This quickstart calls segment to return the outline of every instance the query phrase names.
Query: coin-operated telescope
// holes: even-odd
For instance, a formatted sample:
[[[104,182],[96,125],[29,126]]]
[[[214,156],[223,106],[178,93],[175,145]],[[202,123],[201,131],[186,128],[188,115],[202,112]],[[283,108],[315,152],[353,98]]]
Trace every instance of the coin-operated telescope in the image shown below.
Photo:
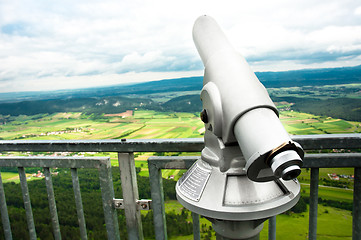
[[[266,219],[290,209],[297,203],[300,193],[300,185],[296,178],[301,172],[300,168],[304,154],[302,147],[297,143],[292,141],[278,118],[278,111],[269,96],[265,88],[260,82],[243,57],[235,51],[216,22],[210,16],[200,16],[195,23],[193,30],[193,39],[205,67],[204,80],[201,96],[203,107],[201,118],[205,125],[205,145],[200,158],[178,181],[176,187],[178,201],[186,208],[209,219],[212,223],[219,239],[257,239]]]

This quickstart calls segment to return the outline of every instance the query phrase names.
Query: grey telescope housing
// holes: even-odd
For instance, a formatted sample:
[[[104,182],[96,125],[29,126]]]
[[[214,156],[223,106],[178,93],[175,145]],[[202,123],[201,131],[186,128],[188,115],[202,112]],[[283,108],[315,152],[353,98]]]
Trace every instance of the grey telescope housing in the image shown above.
[[[300,145],[292,141],[278,118],[278,111],[268,94],[266,89],[260,82],[243,57],[235,51],[215,21],[207,16],[202,16],[196,22],[193,29],[193,39],[205,67],[204,84],[201,95],[204,110],[202,114],[208,116],[204,126],[223,141],[227,145],[238,143],[247,162],[246,167],[248,177],[254,181],[262,182],[281,177],[285,180],[296,178],[300,173],[300,166],[302,165],[303,151]]]
[[[300,185],[296,178],[300,174],[304,153],[302,147],[297,143],[292,141],[278,118],[278,111],[268,94],[266,89],[260,82],[243,57],[235,51],[216,22],[210,16],[201,16],[196,21],[193,28],[193,39],[205,67],[203,86],[201,93],[203,108],[201,118],[205,125],[205,145],[200,158],[178,181],[176,186],[177,200],[188,209],[205,217],[211,221],[217,234],[225,238],[236,239],[250,239],[259,234],[266,219],[289,209],[297,203],[300,193]]]

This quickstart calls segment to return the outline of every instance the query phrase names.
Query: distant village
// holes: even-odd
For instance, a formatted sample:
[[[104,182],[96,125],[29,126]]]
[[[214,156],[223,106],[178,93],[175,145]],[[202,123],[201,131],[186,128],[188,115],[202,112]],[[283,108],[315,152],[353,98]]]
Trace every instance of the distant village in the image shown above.
[[[338,181],[341,178],[347,179],[354,180],[354,175],[342,175],[344,174],[339,175],[335,173],[330,173],[332,174],[328,174],[328,177],[332,180]]]
[[[45,176],[39,169],[38,172],[33,174],[32,173],[32,177],[40,178],[44,178]],[[60,172],[51,172],[51,174],[57,176],[59,173]]]
[[[56,131],[47,132],[43,133],[35,134],[25,134],[20,137],[16,138],[19,139],[21,139],[33,137],[46,136],[55,135],[59,135],[69,133],[77,133],[84,132],[93,131],[96,129],[88,128],[84,128],[80,127],[78,128],[68,128],[64,130]]]
[[[60,157],[72,156],[79,157],[83,157],[87,154],[94,155],[92,154],[96,154],[96,152],[75,152],[77,153],[71,152],[54,152],[42,153],[34,155],[34,154],[35,153],[27,151],[29,152],[23,152],[25,153],[21,154],[29,157],[34,156],[41,157],[45,156],[56,157],[62,156]],[[38,178],[43,178],[45,177],[43,172],[39,170],[38,169],[37,173],[33,173],[26,178],[30,179],[31,177]],[[0,152],[0,156],[4,155],[7,156],[15,156],[14,153],[10,152]],[[58,168],[53,168],[53,170],[51,173],[52,175],[56,176],[60,173],[55,170]]]

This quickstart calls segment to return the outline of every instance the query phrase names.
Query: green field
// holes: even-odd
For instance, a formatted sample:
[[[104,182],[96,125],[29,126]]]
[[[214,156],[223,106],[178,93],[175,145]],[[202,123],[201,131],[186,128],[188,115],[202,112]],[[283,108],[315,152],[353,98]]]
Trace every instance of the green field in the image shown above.
[[[19,175],[18,173],[10,172],[5,172],[1,171],[1,174],[2,182],[5,183],[9,182],[20,183]],[[27,172],[26,177],[27,175],[27,181],[38,180],[42,178],[33,177],[32,174],[28,174]]]
[[[6,140],[23,139],[50,140],[83,139],[109,139],[132,138],[180,138],[201,137],[200,132],[202,131],[203,125],[198,116],[188,113],[163,113],[151,111],[135,111],[133,116],[125,118],[119,117],[108,117],[102,116],[95,119],[90,116],[83,116],[79,113],[61,113],[49,115],[37,120],[31,120],[31,117],[25,116],[18,116],[15,121],[0,126],[0,138]]]
[[[352,168],[320,168],[319,171],[319,178],[321,179],[326,178],[324,179],[329,179],[329,178],[328,174],[335,173],[339,174],[340,175],[353,175],[354,173],[354,169]],[[298,178],[305,182],[309,182],[310,180],[310,171],[307,169],[302,169],[302,171]],[[340,181],[349,181],[351,180],[342,179]]]
[[[335,119],[328,117],[318,116],[310,114],[290,111],[282,111],[280,115],[281,121],[288,133],[295,135],[325,134],[350,133],[361,133],[361,126],[360,122],[355,122],[347,121],[340,119]]]
[[[353,200],[353,190],[349,189],[345,189],[332,187],[326,186],[319,186],[318,193],[319,197],[320,197],[324,199],[339,201],[352,202]],[[304,183],[301,183],[301,187],[302,195],[307,196],[309,196],[310,192],[310,186]]]
[[[139,139],[164,138],[201,138],[204,131],[204,126],[197,113],[185,113],[161,112],[141,110],[142,111],[134,111],[132,116],[123,118],[119,116],[102,116],[84,115],[80,113],[58,113],[49,115],[45,114],[37,116],[26,116],[22,115],[14,118],[14,120],[6,124],[0,125],[0,139],[9,140],[19,139],[24,140],[56,140],[79,139],[118,139],[122,138]],[[360,122],[353,122],[291,111],[280,111],[280,118],[287,131],[291,134],[313,134],[336,133],[356,133],[361,132],[361,126]],[[353,169],[320,169],[320,178],[327,178],[327,174],[335,172],[342,174],[352,175]],[[118,162],[116,153],[99,153],[96,155],[103,155],[111,157],[112,166],[117,166]],[[163,171],[163,177],[168,178],[173,175],[175,179],[178,179],[180,173],[176,170]],[[135,153],[136,160],[141,160],[146,161],[148,157],[154,155],[154,153]],[[300,176],[305,182],[309,182],[309,174],[304,170]],[[141,174],[143,176],[148,176],[147,166],[145,161]],[[3,176],[5,181],[12,178]],[[85,152],[85,156],[90,155]],[[187,153],[182,153],[182,155],[187,155]],[[282,106],[279,102],[278,107]]]
[[[322,240],[331,240],[348,239],[352,239],[352,214],[348,211],[319,205],[318,211],[317,234],[317,239]],[[284,214],[277,216],[277,239],[295,239],[293,240],[300,239],[299,240],[308,238],[308,212],[300,214],[292,214],[289,216]],[[261,239],[268,239],[268,222],[264,223],[264,228],[261,234]]]
[[[79,139],[116,139],[125,138],[138,139],[165,138],[193,138],[201,137],[204,130],[203,124],[199,118],[197,113],[173,113],[149,111],[134,111],[133,116],[124,118],[120,117],[110,117],[102,116],[95,118],[91,115],[86,117],[80,113],[60,113],[44,116],[35,120],[30,116],[18,116],[15,120],[6,124],[0,125],[0,139],[9,140],[19,139],[30,140],[34,139],[39,140],[56,140]],[[296,135],[314,134],[337,133],[357,133],[361,132],[361,126],[360,122],[354,122],[302,113],[290,111],[280,111],[280,118],[288,133]]]
[[[79,139],[119,139],[123,138],[136,139],[167,138],[202,138],[204,131],[204,126],[196,113],[173,113],[149,111],[134,111],[132,116],[123,118],[115,116],[87,116],[80,113],[60,113],[42,116],[35,119],[31,116],[17,116],[15,120],[0,126],[0,139],[9,140],[19,139],[24,140],[56,140]],[[361,123],[297,112],[284,110],[279,113],[281,121],[289,133],[294,135],[336,133],[361,133]],[[350,211],[342,210],[319,205],[318,232],[318,239],[351,239],[352,217]],[[278,216],[277,228],[283,230],[277,232],[277,239],[291,239],[288,237],[293,235],[292,239],[306,239],[308,230],[308,213],[299,214],[283,215]],[[345,189],[319,186],[319,197],[335,201],[352,202],[354,191]],[[135,153],[136,166],[140,171],[139,176],[149,176],[147,161],[148,157],[158,153]],[[353,174],[353,168],[334,168],[332,169],[320,169],[320,179],[328,179],[328,173],[335,173],[349,175]],[[305,196],[309,195],[309,186],[310,174],[308,169],[303,169],[299,179],[302,183],[301,193]],[[162,170],[162,177],[177,180],[183,174],[184,170]],[[118,166],[117,153],[76,153],[80,155],[89,156],[95,155],[110,156],[112,166]],[[18,173],[1,172],[3,182],[13,181],[18,182]],[[177,201],[166,202],[166,211],[181,211],[182,207]],[[261,234],[261,239],[267,239],[267,221]],[[210,227],[209,221],[202,218],[200,223]],[[184,236],[170,239],[190,239],[192,236]],[[201,153],[180,153],[183,155],[198,155]],[[287,104],[283,105],[278,104],[278,107],[287,108]],[[178,155],[179,153],[163,153],[167,155]],[[20,153],[25,155],[30,153]]]
[[[350,211],[319,205],[318,210],[317,239],[324,240],[352,239],[352,216]],[[309,215],[308,211],[300,214],[293,213],[289,214],[281,214],[277,216],[277,222],[276,226],[277,230],[277,239],[282,240],[286,240],[290,239],[295,240],[301,240],[308,239],[308,217]],[[166,201],[166,211],[169,212],[173,211],[180,213],[183,207],[176,201]],[[268,239],[268,221],[266,221],[260,235],[260,239],[264,240]],[[171,238],[169,239],[179,240],[192,239],[192,236],[180,236]],[[204,218],[200,218],[200,225],[207,224],[207,228],[211,225],[209,221]],[[211,239],[216,239],[213,230]],[[201,232],[201,239],[203,239],[206,234]],[[188,221],[192,221],[190,217]]]
[[[18,179],[18,173],[8,172],[1,172],[1,177],[3,182],[5,183],[10,181],[14,181],[14,180]]]

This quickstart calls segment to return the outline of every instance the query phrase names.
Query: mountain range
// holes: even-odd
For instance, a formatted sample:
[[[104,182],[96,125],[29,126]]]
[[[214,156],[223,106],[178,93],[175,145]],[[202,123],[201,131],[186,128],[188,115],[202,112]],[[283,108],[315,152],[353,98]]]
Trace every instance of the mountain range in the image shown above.
[[[51,91],[27,92],[20,92],[0,93],[0,103],[25,101],[30,100],[41,100],[58,99],[77,98],[98,97],[117,96],[133,94],[141,95],[145,94],[167,92],[193,91],[202,89],[203,82],[203,77],[194,77],[171,79],[131,84],[125,84],[110,86],[75,89]],[[297,70],[277,72],[257,72],[255,73],[259,79],[265,86],[266,88],[279,87],[311,86],[320,85],[346,84],[353,83],[361,83],[361,65],[353,67],[331,68]]]

